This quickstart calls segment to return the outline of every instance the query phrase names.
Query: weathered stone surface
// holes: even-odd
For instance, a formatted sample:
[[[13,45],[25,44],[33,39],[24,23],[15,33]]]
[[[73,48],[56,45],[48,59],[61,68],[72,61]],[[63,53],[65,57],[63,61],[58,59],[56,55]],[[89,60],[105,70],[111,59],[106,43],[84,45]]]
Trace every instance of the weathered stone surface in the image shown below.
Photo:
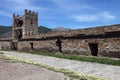
[[[11,45],[9,41],[8,42],[4,41],[3,41],[1,42],[0,43],[0,50],[10,50],[11,49]]]
[[[13,14],[13,25],[12,32],[13,34],[12,35],[14,39],[18,39],[25,38],[36,37],[34,36],[38,34],[38,13],[31,11],[26,9],[24,12],[24,15],[22,16],[17,15]]]
[[[112,38],[108,39],[94,39],[78,40],[62,40],[62,49],[63,53],[70,54],[85,55],[91,55],[91,52],[89,47],[89,43],[98,43],[98,56],[114,57],[120,57],[120,39],[118,38]],[[32,41],[34,49],[34,50],[43,51],[54,52],[58,52],[59,50],[57,46],[56,45],[56,40],[48,40],[46,41]],[[31,50],[31,44],[30,46],[31,41],[21,41],[23,42],[19,42],[18,45],[18,49]]]
[[[6,39],[0,39],[0,49],[11,49],[11,46],[13,49],[26,50],[34,50],[43,51],[56,52],[60,51],[60,48],[62,48],[62,52],[68,54],[86,55],[95,55],[94,53],[99,56],[116,57],[120,58],[120,35],[119,37],[120,31],[120,24],[115,25],[103,26],[94,28],[90,28],[75,30],[71,30],[56,32],[51,32],[38,35],[37,36],[38,22],[38,14],[36,13],[31,13],[31,11],[29,11],[25,10],[24,15],[25,16],[17,16],[13,15],[13,37],[10,41],[6,41]],[[20,27],[16,27],[15,20],[17,19],[21,20],[24,22],[22,27],[21,25],[20,29],[21,27],[22,28],[21,32],[22,30],[22,38],[19,39],[19,37],[21,37],[20,33],[14,32],[16,31],[20,32],[19,31],[19,28]],[[58,38],[59,39],[62,41],[61,47],[56,46],[56,42]],[[19,42],[14,42],[14,40],[16,40]],[[69,38],[71,37],[71,36],[76,38]],[[89,45],[92,44],[92,47]],[[114,33],[114,35],[110,35]],[[64,38],[66,37],[70,37],[68,38]],[[117,32],[117,37],[116,35]],[[108,36],[109,33],[109,38]],[[35,40],[38,39],[40,40]],[[17,30],[15,29],[17,28]],[[98,37],[95,37],[96,36]],[[84,38],[81,38],[82,37]]]
[[[51,66],[54,66],[60,68],[68,69],[79,73],[88,74],[98,77],[98,76],[101,77],[108,78],[112,80],[120,80],[120,66],[115,66],[102,64],[94,63],[86,62],[82,61],[84,62],[80,61],[70,60],[57,58],[48,56],[36,55],[25,53],[20,54],[19,52],[14,52],[10,51],[12,52],[4,51],[0,51],[3,52],[5,53],[3,54],[10,55],[16,57],[33,61],[34,62],[43,63],[47,64]],[[34,70],[33,68],[32,70]]]
[[[89,28],[76,30],[63,31],[59,32],[50,32],[45,34],[45,33],[39,35],[36,37],[42,37],[55,36],[62,36],[60,35],[65,36],[70,36],[80,34],[87,34],[85,35],[94,34],[104,34],[106,32],[119,31],[120,31],[120,24],[118,24],[116,25],[102,26],[93,28]]]

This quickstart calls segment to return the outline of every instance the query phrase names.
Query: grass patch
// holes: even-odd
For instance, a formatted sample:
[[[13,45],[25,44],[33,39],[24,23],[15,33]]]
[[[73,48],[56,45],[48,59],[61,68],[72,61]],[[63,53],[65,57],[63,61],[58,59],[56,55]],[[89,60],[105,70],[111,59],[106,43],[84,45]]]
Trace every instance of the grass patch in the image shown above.
[[[60,58],[74,60],[82,61],[91,62],[98,63],[105,64],[109,65],[120,66],[120,59],[104,58],[100,57],[95,57],[89,56],[91,57],[87,56],[83,56],[75,55],[65,54],[61,54],[51,53],[45,52],[31,51],[18,51],[20,52],[24,52],[34,54],[42,55],[46,56],[50,56]]]
[[[0,54],[5,54],[2,52],[0,52]]]
[[[102,78],[96,77],[94,77],[90,75],[77,73],[66,69],[53,67],[43,63],[32,62],[32,61],[24,59],[11,56],[2,54],[0,54],[0,58],[1,57],[8,60],[13,60],[19,62],[25,63],[38,66],[49,69],[50,70],[57,72],[64,73],[65,75],[70,77],[70,80],[111,80],[109,79]],[[66,80],[66,79],[65,78],[65,80]]]

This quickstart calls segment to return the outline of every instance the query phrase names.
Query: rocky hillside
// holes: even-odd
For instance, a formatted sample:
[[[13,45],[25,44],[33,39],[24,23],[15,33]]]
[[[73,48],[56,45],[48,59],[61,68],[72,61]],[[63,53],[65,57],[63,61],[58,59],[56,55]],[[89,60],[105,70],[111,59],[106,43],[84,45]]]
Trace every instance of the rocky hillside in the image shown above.
[[[61,27],[56,27],[56,28],[51,31],[59,32],[62,31],[68,31],[72,29]]]
[[[44,26],[40,26],[38,27],[38,31],[39,35],[41,33],[46,33],[51,31],[53,30]]]
[[[10,26],[0,26],[0,35],[4,34],[8,32],[12,31],[12,27]]]

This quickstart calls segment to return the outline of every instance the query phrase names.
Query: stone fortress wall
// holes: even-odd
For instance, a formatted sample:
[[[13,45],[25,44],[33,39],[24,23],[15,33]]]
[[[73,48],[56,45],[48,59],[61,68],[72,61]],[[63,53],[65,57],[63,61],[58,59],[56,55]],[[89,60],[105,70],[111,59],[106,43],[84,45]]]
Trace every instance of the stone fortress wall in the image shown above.
[[[19,47],[19,49],[31,49],[31,47],[30,43],[34,43],[33,44],[35,50],[44,51],[49,51],[54,52],[59,51],[58,46],[57,48],[56,43],[57,39],[61,39],[62,43],[62,49],[63,53],[71,54],[86,55],[94,55],[91,52],[90,48],[90,44],[93,44],[93,50],[95,46],[94,45],[95,43],[98,47],[98,51],[97,55],[99,56],[114,57],[120,57],[120,25],[111,25],[109,26],[104,26],[96,28],[91,28],[76,30],[72,31],[54,32],[49,33],[51,32],[45,34],[37,35],[37,37],[29,39],[25,41],[22,41],[18,44],[21,45],[26,44],[26,46],[22,47]]]
[[[18,39],[25,38],[39,34],[38,33],[38,13],[36,12],[32,12],[34,11],[28,10],[27,9],[24,11],[24,15],[22,16],[13,14],[13,26],[12,31],[13,35],[12,33],[13,37],[13,39]]]
[[[85,35],[95,34],[93,35],[100,34],[104,34],[105,32],[109,32],[120,31],[120,24],[115,24],[117,25],[112,25],[102,26],[90,28],[81,29],[75,30],[71,30],[59,32],[52,32],[45,34],[43,34],[45,33],[38,35],[38,37],[42,37],[55,36],[62,36],[60,35],[67,36],[74,36],[79,34],[82,35],[84,34]]]
[[[115,57],[120,58],[120,24],[105,26],[98,27],[94,28],[90,28],[75,30],[64,31],[58,32],[50,32],[37,35],[38,25],[38,15],[37,13],[26,10],[25,9],[24,17],[23,15],[22,19],[18,18],[14,18],[14,14],[13,17],[13,37],[8,39],[0,39],[0,49],[5,50],[3,49],[7,49],[12,50],[10,49],[19,50],[35,50],[42,51],[57,52],[61,51],[59,52],[70,54],[85,55],[100,56],[111,57]],[[21,24],[23,25],[19,24],[19,20],[20,20],[24,23]],[[18,22],[15,23],[15,20],[18,19]],[[27,32],[31,32],[31,34],[30,34]],[[20,25],[18,26],[17,26],[18,24]],[[31,35],[32,34],[34,35]],[[17,36],[14,36],[15,35]]]

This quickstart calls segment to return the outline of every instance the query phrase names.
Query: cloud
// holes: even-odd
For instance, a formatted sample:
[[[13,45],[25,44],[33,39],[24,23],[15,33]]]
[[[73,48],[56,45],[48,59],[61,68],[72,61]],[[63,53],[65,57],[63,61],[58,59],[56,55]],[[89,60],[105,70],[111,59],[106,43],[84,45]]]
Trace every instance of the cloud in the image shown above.
[[[33,0],[9,0],[7,1],[11,4],[7,4],[9,5],[9,8],[13,8],[9,10],[16,11],[23,11],[25,9],[35,10],[39,11],[37,10],[42,9],[40,7],[35,5],[34,3],[33,5]]]
[[[6,12],[9,12],[9,14],[18,13],[20,13],[24,11],[24,9],[27,9],[37,11],[37,12],[43,9],[44,8],[39,7],[41,6],[36,6],[35,2],[34,4],[35,1],[31,0],[6,0],[8,1],[5,0],[1,2],[0,5],[0,9],[2,9],[2,13],[1,14],[6,14]],[[6,15],[4,15],[4,16],[5,16]]]
[[[102,17],[107,20],[112,19],[110,20],[115,19],[115,16],[107,12],[103,12],[102,14],[101,12],[101,17]]]
[[[0,10],[0,15],[5,16],[11,18],[12,17],[10,13],[6,11]]]
[[[85,3],[84,4],[82,0],[77,1],[69,0],[51,0],[51,2],[55,3],[60,9],[70,11],[75,11],[88,10],[93,10],[95,7],[92,6]]]
[[[116,17],[108,12],[104,11],[105,12],[101,12],[96,14],[88,14],[84,15],[80,14],[82,15],[78,15],[70,16],[73,18],[77,21],[80,22],[88,22],[97,21],[101,21],[105,22],[110,21],[116,18]]]

